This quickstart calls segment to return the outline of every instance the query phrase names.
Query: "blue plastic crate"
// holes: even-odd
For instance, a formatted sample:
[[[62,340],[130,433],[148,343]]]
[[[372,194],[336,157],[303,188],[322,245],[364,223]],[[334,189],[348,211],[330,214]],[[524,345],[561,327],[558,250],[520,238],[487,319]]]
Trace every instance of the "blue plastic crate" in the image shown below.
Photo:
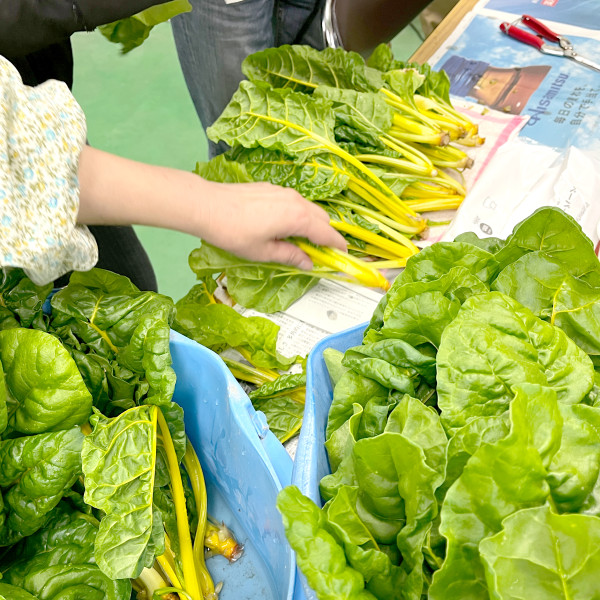
[[[329,347],[343,352],[351,347],[361,345],[366,323],[322,339],[313,349],[307,358],[307,380],[304,416],[292,473],[292,484],[297,486],[303,494],[309,497],[318,505],[322,505],[319,489],[320,479],[331,472],[324,444],[327,419],[333,395],[332,386],[323,356],[323,351]],[[316,600],[316,595],[308,586],[303,576],[297,571],[294,600]]]
[[[296,571],[294,555],[286,540],[281,518],[276,506],[276,497],[281,487],[290,484],[292,460],[267,425],[263,414],[255,411],[248,397],[222,361],[215,353],[177,333],[171,332],[171,351],[177,378],[174,399],[185,411],[186,431],[200,459],[207,484],[209,514],[226,523],[245,546],[244,555],[238,562],[231,564],[221,556],[206,561],[215,582],[224,581],[224,586],[220,596],[221,600],[292,600]]]

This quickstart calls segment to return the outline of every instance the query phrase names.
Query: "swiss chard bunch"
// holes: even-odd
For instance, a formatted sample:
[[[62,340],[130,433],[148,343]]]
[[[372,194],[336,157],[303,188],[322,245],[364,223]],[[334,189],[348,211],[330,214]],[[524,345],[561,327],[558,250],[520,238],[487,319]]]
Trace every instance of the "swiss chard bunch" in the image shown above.
[[[340,273],[363,285],[388,289],[388,283],[377,269],[402,267],[419,250],[411,239],[423,232],[427,224],[419,211],[457,208],[466,193],[460,171],[473,163],[463,151],[447,143],[452,139],[467,144],[481,143],[476,127],[452,108],[449,99],[449,81],[444,74],[395,62],[386,46],[379,48],[370,67],[358,54],[330,48],[321,52],[305,46],[284,46],[255,53],[245,59],[242,69],[248,80],[242,82],[225,110],[206,133],[214,141],[225,141],[232,150],[197,168],[197,173],[207,179],[226,182],[265,181],[293,188],[308,199],[320,204],[331,216],[330,224],[345,236],[350,250],[348,256],[329,248],[317,248],[302,240],[291,240],[311,256],[316,267],[310,274],[275,265],[257,265],[272,287],[283,288],[283,295],[294,300],[317,277],[338,277]],[[253,268],[229,256],[236,275]],[[237,302],[249,301],[233,283]],[[262,298],[249,299],[261,311]]]
[[[478,599],[554,598],[585,599],[596,596],[600,508],[596,494],[600,483],[600,414],[598,366],[600,291],[600,265],[592,245],[576,222],[557,208],[542,208],[517,226],[507,240],[481,239],[469,233],[452,242],[435,244],[413,257],[378,307],[360,345],[341,354],[330,350],[326,356],[335,387],[326,430],[326,447],[332,472],[319,483],[324,506],[318,507],[295,488],[282,490],[278,502],[298,563],[319,598]]]
[[[214,535],[207,522],[205,485],[200,464],[186,437],[182,408],[172,401],[175,379],[169,347],[170,326],[176,309],[170,299],[155,293],[139,291],[128,279],[102,270],[73,274],[69,285],[51,297],[52,310],[44,313],[43,306],[50,289],[35,286],[17,270],[5,274],[2,292],[4,316],[0,337],[0,545],[4,549],[2,563],[3,591],[11,598],[27,593],[36,598],[59,598],[101,593],[102,598],[121,600],[130,598],[132,587],[145,598],[161,598],[170,593],[198,600],[218,597],[204,562],[205,537]]]

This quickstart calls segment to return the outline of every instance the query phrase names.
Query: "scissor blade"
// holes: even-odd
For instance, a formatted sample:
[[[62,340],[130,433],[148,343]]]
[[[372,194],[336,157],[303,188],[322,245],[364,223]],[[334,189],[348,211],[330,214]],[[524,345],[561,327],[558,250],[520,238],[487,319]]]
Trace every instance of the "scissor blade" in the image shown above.
[[[596,63],[577,54],[575,54],[569,57],[581,64],[600,72],[600,64]]]

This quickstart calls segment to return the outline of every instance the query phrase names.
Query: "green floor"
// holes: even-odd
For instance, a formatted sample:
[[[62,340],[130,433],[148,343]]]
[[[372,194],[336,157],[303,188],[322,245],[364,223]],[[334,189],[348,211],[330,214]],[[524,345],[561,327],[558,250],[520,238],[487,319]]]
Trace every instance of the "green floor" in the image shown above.
[[[73,37],[75,60],[75,80],[74,93],[86,113],[88,125],[88,137],[91,144],[101,149],[129,158],[154,164],[192,170],[196,162],[207,159],[206,138],[188,94],[179,66],[170,27],[165,25],[155,28],[144,45],[124,56],[98,33],[80,33]],[[138,233],[149,254],[157,274],[160,291],[177,299],[181,298],[194,283],[194,276],[187,264],[188,254],[198,244],[195,237],[166,230],[138,227]],[[394,53],[398,59],[407,59],[420,44],[419,34],[408,26],[392,43]],[[165,197],[165,208],[170,200]]]

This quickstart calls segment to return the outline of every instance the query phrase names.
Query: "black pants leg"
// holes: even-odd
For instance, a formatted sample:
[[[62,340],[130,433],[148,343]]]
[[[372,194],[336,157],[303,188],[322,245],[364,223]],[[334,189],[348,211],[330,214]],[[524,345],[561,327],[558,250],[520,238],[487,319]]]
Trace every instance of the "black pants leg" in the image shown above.
[[[99,256],[97,267],[126,276],[142,291],[158,291],[156,276],[148,256],[133,228],[129,226],[89,226],[89,229],[94,236],[98,244]],[[55,282],[57,287],[61,287],[67,284],[69,275],[65,275]]]

